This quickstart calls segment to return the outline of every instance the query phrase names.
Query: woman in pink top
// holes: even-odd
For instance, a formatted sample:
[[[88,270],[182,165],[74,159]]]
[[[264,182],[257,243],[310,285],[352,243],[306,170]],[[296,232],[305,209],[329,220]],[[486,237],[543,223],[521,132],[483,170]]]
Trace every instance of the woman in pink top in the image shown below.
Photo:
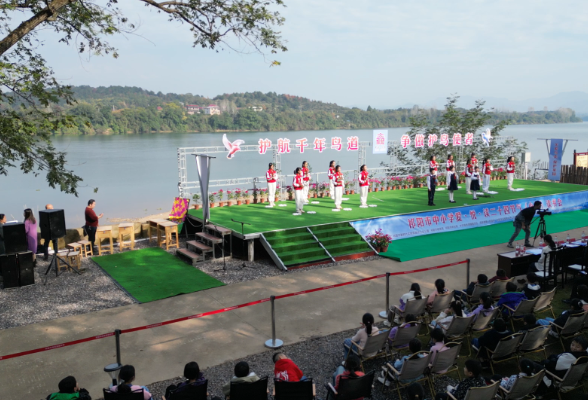
[[[379,331],[378,327],[374,325],[374,319],[373,314],[367,313],[363,315],[361,327],[353,338],[348,338],[344,340],[344,359],[348,359],[347,358],[348,353],[353,346],[356,351],[361,352],[352,342],[356,343],[361,348],[365,347],[368,337],[376,335],[380,332]],[[367,354],[364,356],[370,357],[371,355]]]
[[[141,390],[143,390],[143,394],[144,400],[150,400],[152,396],[148,389],[144,386],[133,385],[132,383],[135,378],[135,370],[134,366],[130,365],[126,365],[121,368],[119,375],[119,380],[123,382],[118,385],[111,387],[110,391],[117,393],[129,393]]]
[[[427,305],[430,306],[434,301],[436,295],[439,294],[443,294],[448,292],[448,291],[445,287],[445,283],[443,279],[436,279],[435,284],[436,290],[428,296]]]
[[[431,357],[430,359],[430,363],[433,364],[437,353],[449,349],[445,345],[445,337],[441,328],[435,328],[431,333],[431,338],[434,343],[430,350]],[[447,369],[437,372],[440,373],[446,373]]]
[[[24,210],[24,221],[27,239],[27,244],[28,250],[32,252],[34,258],[37,252],[37,222],[31,209],[29,208]]]

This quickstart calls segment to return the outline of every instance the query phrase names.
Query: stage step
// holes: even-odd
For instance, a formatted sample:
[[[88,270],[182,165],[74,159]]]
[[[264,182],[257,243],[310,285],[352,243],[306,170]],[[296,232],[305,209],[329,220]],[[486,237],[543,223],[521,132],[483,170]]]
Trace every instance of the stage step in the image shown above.
[[[333,257],[369,252],[373,250],[348,222],[334,224],[309,227],[316,237],[331,255]]]
[[[223,239],[219,237],[207,233],[201,232],[199,232],[195,235],[214,244],[218,244],[222,243]]]
[[[176,250],[176,255],[180,257],[180,258],[184,258],[188,259],[191,263],[192,265],[196,265],[199,261],[204,261],[204,255],[201,255],[184,248],[181,248]]]
[[[208,246],[205,244],[201,242],[195,241],[187,241],[186,244],[187,246],[191,246],[196,248],[202,252],[211,252],[213,251],[212,247]]]
[[[296,228],[287,230],[264,233],[262,243],[276,264],[285,268],[299,264],[316,262],[330,259],[330,258],[308,230],[307,228]]]

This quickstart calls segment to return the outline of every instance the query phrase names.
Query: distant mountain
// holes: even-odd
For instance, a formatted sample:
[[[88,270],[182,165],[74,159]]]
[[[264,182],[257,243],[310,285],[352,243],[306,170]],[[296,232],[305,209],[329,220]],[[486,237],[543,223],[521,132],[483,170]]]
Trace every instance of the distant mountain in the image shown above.
[[[560,108],[569,108],[575,111],[577,115],[588,115],[588,93],[577,91],[558,93],[553,96],[545,98],[530,99],[518,101],[504,98],[488,97],[461,96],[458,102],[458,106],[466,108],[472,108],[476,100],[481,99],[485,100],[488,108],[495,108],[501,111],[509,111],[526,112],[533,108],[534,111],[542,111],[546,108],[548,110],[556,110]],[[446,103],[446,98],[437,98],[432,101],[418,104],[410,103],[401,105],[400,108],[410,108],[415,105],[426,108],[434,108],[441,109]]]

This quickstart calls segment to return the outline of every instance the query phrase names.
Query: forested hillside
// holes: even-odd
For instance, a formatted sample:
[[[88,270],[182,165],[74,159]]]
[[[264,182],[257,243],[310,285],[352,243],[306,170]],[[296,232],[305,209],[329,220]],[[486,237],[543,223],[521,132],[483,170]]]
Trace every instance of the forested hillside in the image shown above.
[[[419,108],[386,110],[350,108],[291,95],[260,92],[225,94],[210,98],[191,94],[157,93],[139,88],[115,86],[94,88],[87,86],[72,87],[78,103],[71,106],[61,105],[66,113],[72,117],[72,126],[61,126],[54,134],[143,134],[161,132],[266,131],[344,129],[401,127],[408,126],[410,116],[419,112]],[[495,121],[507,119],[513,124],[535,124],[580,122],[571,109],[561,109],[556,111],[540,111],[523,113],[501,112],[495,115]],[[221,115],[189,114],[185,108],[186,104],[205,107],[211,104],[219,105]],[[426,113],[435,121],[443,110],[427,109]]]

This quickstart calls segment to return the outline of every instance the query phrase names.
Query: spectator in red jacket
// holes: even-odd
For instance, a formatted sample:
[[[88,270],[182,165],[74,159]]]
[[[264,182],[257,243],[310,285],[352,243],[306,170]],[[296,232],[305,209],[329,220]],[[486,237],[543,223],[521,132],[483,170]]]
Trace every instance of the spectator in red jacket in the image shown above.
[[[273,360],[275,365],[274,370],[274,378],[280,380],[290,382],[297,382],[305,379],[304,374],[292,360],[283,353],[280,352],[273,355]]]

